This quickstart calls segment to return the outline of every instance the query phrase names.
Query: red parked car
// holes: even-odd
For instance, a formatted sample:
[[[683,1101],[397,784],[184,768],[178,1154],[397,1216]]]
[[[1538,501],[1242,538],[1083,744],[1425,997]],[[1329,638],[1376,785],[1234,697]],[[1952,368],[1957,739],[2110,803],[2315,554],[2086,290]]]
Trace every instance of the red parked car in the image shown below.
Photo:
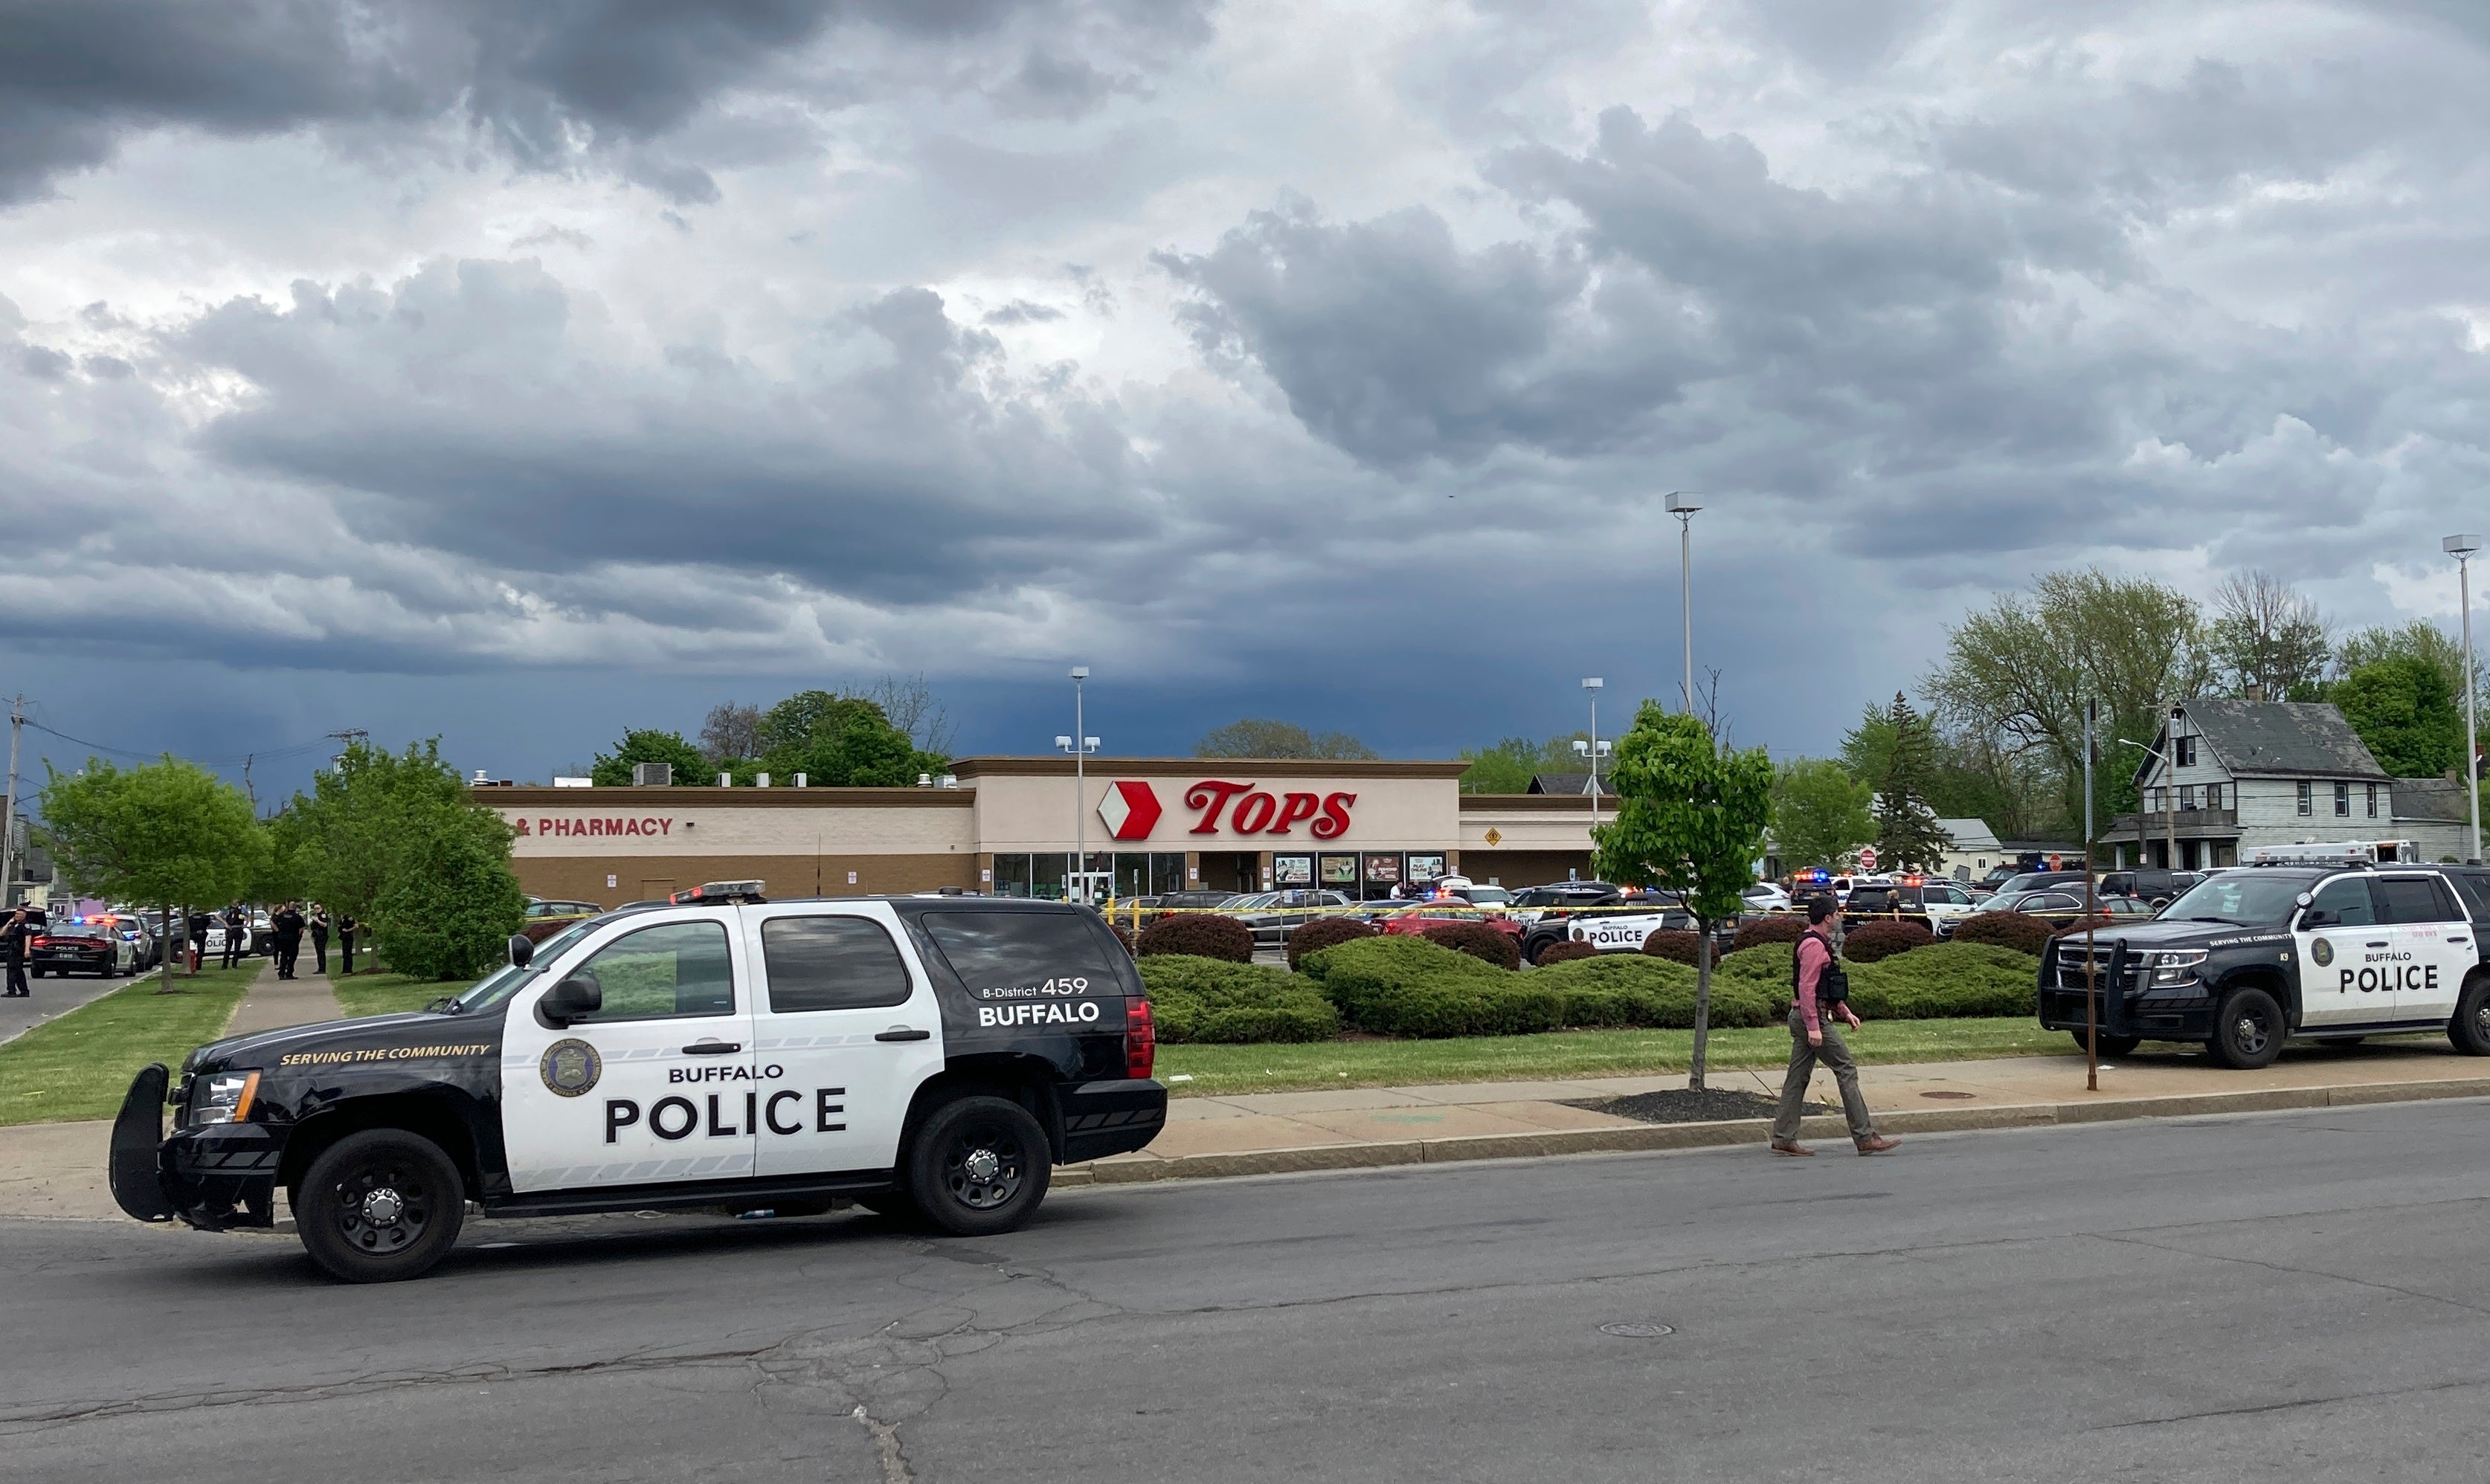
[[[1411,902],[1405,909],[1387,915],[1378,912],[1373,919],[1385,934],[1422,936],[1429,928],[1451,922],[1483,923],[1519,941],[1522,935],[1522,924],[1502,913],[1465,912],[1448,909],[1458,903]]]

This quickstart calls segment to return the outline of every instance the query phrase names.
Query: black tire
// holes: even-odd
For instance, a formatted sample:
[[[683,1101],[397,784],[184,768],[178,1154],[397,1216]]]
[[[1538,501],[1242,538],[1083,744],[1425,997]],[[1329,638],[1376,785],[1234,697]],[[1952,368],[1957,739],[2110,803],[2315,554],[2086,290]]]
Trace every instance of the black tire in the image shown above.
[[[2448,1037],[2457,1050],[2468,1055],[2490,1056],[2490,974],[2476,972],[2467,983],[2448,1025]]]
[[[345,1136],[314,1159],[296,1190],[295,1215],[300,1239],[312,1259],[332,1275],[349,1282],[385,1282],[417,1278],[431,1270],[453,1246],[464,1218],[464,1189],[454,1164],[437,1145],[421,1136],[395,1129],[369,1129]]]
[[[2105,1057],[2122,1057],[2132,1053],[2141,1042],[2142,1038],[2131,1036],[2117,1036],[2099,1031],[2096,1042],[2099,1055]],[[2070,1034],[2078,1049],[2083,1050],[2087,1044],[2087,1032],[2076,1028]]]
[[[2259,1070],[2272,1064],[2277,1057],[2287,1036],[2282,1012],[2271,992],[2252,987],[2235,990],[2221,1000],[2210,1047],[2215,1059],[2233,1070]]]
[[[1044,1131],[1034,1117],[1015,1102],[994,1096],[970,1096],[943,1104],[930,1114],[914,1135],[903,1159],[912,1205],[936,1229],[956,1236],[984,1236],[1012,1231],[1024,1224],[1041,1202],[1051,1178],[1051,1153]]]

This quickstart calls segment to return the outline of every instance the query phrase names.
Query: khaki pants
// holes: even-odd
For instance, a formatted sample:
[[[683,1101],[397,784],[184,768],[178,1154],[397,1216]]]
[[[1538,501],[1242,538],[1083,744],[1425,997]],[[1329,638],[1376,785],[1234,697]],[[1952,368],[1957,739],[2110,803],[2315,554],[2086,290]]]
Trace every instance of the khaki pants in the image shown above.
[[[1774,1141],[1788,1142],[1797,1139],[1812,1072],[1819,1062],[1833,1070],[1839,1085],[1853,1142],[1869,1138],[1874,1132],[1860,1086],[1857,1065],[1841,1037],[1839,1020],[1827,1015],[1823,1021],[1821,1045],[1810,1045],[1800,1008],[1793,1002],[1788,1018],[1794,1044],[1772,1132]]]

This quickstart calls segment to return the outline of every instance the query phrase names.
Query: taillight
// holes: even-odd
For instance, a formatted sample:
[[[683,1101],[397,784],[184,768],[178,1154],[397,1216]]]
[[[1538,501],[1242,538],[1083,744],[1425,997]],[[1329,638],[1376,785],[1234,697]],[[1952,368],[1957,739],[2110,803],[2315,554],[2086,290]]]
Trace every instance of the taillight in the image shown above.
[[[1145,998],[1135,997],[1127,1000],[1127,1018],[1125,1032],[1125,1051],[1128,1079],[1147,1079],[1153,1075],[1155,1053],[1155,1031],[1151,1007]]]

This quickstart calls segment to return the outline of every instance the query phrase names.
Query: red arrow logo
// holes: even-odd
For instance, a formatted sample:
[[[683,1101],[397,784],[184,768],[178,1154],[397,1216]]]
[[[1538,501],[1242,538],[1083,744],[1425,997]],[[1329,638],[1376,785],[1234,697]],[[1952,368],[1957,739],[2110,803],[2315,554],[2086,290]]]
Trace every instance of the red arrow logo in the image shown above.
[[[1147,839],[1161,816],[1162,808],[1149,785],[1140,781],[1120,781],[1112,783],[1097,811],[1112,838],[1120,841],[1136,841]]]

